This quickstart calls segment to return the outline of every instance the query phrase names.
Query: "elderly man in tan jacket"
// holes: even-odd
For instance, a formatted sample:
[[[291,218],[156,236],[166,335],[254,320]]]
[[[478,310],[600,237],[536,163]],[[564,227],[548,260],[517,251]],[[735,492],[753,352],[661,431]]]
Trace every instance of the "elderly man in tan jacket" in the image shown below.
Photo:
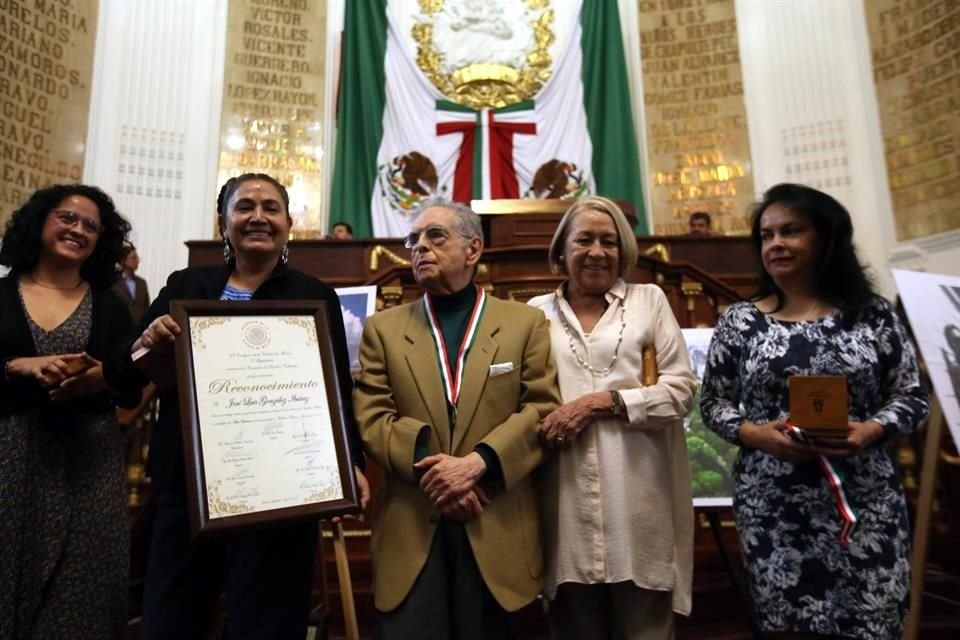
[[[531,473],[543,458],[538,439],[538,424],[559,402],[555,368],[551,359],[548,325],[542,312],[522,304],[494,299],[472,281],[484,245],[479,217],[465,206],[434,199],[423,205],[405,242],[412,252],[413,274],[426,293],[421,300],[376,314],[366,322],[360,353],[362,371],[353,397],[357,420],[369,457],[384,470],[384,483],[377,501],[372,542],[376,607],[380,612],[381,639],[501,639],[509,636],[507,613],[530,603],[541,590],[543,562],[537,493]]]

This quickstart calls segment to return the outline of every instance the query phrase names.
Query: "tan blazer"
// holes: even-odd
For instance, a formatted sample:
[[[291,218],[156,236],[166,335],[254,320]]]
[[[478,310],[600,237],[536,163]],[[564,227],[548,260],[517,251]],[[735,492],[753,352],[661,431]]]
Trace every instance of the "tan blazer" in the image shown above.
[[[476,338],[466,359],[456,427],[451,436],[435,345],[420,300],[376,314],[365,322],[360,354],[362,370],[354,395],[355,414],[368,455],[384,470],[385,480],[375,503],[372,545],[376,608],[391,611],[405,599],[427,558],[440,515],[414,481],[414,452],[417,436],[424,427],[428,428],[430,452],[465,456],[481,441],[492,448],[500,459],[506,490],[493,498],[482,515],[465,526],[481,574],[498,603],[508,611],[515,611],[533,600],[541,590],[543,567],[538,499],[531,472],[543,458],[537,435],[539,421],[560,404],[555,367],[551,358],[548,324],[541,311],[520,303],[488,297]],[[490,377],[490,365],[512,363],[513,371]]]
[[[132,297],[125,281],[122,277],[115,282],[112,287],[113,292],[126,304],[129,310],[135,326],[139,325],[140,321],[150,305],[150,298],[146,281],[138,276],[134,275],[135,289],[135,293]]]

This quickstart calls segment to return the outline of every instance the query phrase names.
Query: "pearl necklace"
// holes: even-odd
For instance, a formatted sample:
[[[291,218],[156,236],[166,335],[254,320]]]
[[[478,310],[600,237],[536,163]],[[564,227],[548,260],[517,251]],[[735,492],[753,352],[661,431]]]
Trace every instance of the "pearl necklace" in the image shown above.
[[[619,349],[623,341],[624,330],[626,326],[625,313],[625,299],[621,306],[620,317],[620,328],[617,342],[612,359],[607,367],[600,369],[595,368],[581,356],[576,347],[574,339],[574,333],[572,328],[567,321],[560,307],[560,296],[558,291],[554,300],[556,307],[557,314],[567,335],[570,349],[579,365],[596,376],[604,376],[611,372],[615,365],[618,359]]]

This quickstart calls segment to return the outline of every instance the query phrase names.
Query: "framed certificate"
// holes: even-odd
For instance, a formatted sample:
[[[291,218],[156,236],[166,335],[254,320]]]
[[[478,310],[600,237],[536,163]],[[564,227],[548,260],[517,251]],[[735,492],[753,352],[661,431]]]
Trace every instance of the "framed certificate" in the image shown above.
[[[333,516],[360,512],[334,355],[324,301],[254,301],[243,303],[195,300],[171,302],[171,314],[182,330],[175,343],[177,373],[191,526],[195,538],[230,529],[298,518]]]

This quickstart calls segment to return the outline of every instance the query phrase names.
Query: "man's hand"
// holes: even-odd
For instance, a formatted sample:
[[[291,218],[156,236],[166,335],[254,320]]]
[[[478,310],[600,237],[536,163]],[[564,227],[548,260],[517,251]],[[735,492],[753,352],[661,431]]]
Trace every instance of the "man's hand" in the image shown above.
[[[472,490],[454,499],[447,502],[440,510],[444,518],[455,521],[464,523],[474,519],[482,514],[483,508],[489,504],[490,500],[479,486],[475,486]]]
[[[812,447],[793,440],[787,433],[787,425],[782,421],[778,420],[764,424],[758,424],[747,422],[741,426],[739,436],[742,443],[747,447],[761,450],[780,459],[793,462],[803,462],[812,460],[816,451]]]
[[[477,482],[486,470],[486,464],[481,456],[477,452],[473,452],[462,458],[443,454],[437,454],[425,457],[413,466],[420,470],[427,470],[420,481],[420,487],[435,506],[441,508],[448,502],[462,496],[474,488]]]

